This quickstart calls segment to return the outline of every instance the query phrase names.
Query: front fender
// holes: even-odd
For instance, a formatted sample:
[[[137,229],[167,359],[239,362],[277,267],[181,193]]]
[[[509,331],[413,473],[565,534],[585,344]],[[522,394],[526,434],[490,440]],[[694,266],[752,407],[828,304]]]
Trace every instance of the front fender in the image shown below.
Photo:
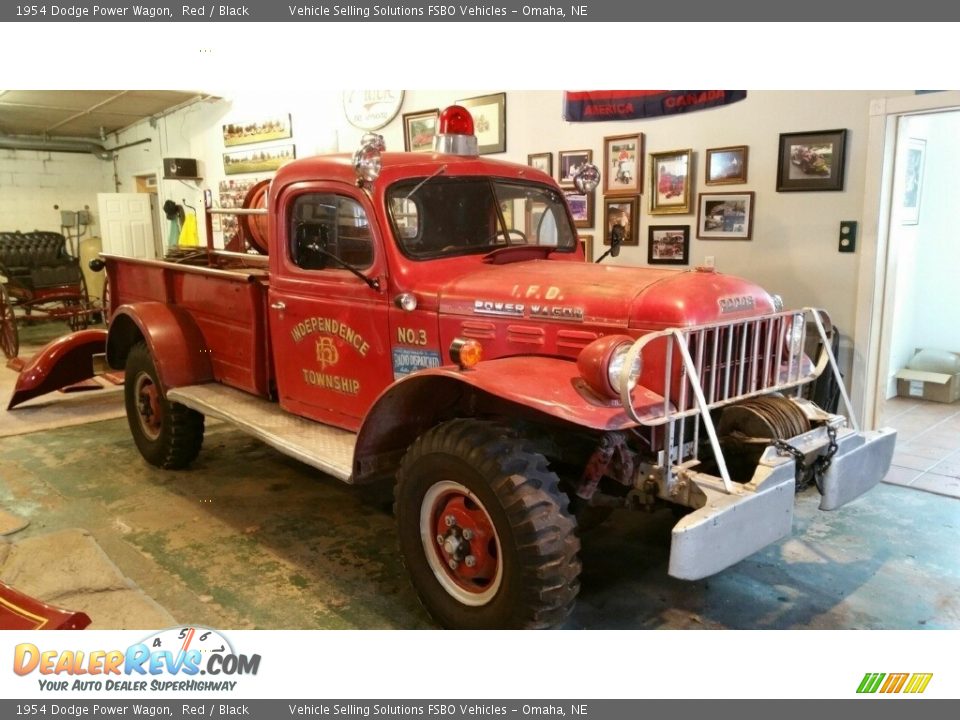
[[[28,361],[18,376],[13,393],[7,407],[8,410],[33,398],[82,381],[94,376],[92,355],[103,352],[108,331],[100,329],[87,329],[57,338],[46,345]]]
[[[387,456],[404,450],[423,432],[444,419],[457,415],[510,415],[548,419],[596,431],[612,431],[637,426],[623,410],[619,402],[596,396],[581,379],[575,361],[534,356],[516,356],[481,362],[471,370],[459,370],[452,366],[423,370],[405,377],[384,390],[370,409],[359,432],[356,450],[358,478],[378,472],[378,467],[389,463]],[[649,393],[651,398],[636,398],[639,405],[649,404],[659,397]]]
[[[123,369],[130,349],[141,340],[145,341],[151,354],[161,382],[164,389],[213,381],[213,374],[209,351],[205,341],[196,323],[187,311],[177,306],[158,302],[141,302],[119,306],[112,317],[107,342],[107,361],[111,368]]]

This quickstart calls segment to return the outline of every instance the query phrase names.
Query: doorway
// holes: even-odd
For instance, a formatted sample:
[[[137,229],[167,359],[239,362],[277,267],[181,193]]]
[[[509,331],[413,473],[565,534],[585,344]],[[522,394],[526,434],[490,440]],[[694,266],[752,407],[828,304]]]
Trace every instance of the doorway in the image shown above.
[[[871,279],[874,307],[858,307],[858,328],[867,315],[871,320],[868,355],[873,363],[864,383],[864,415],[867,426],[890,425],[900,433],[892,467],[885,482],[960,498],[960,404],[951,402],[950,385],[940,386],[915,371],[934,371],[946,378],[960,370],[960,325],[955,320],[955,310],[960,304],[960,285],[956,281],[960,258],[960,243],[956,242],[954,189],[960,185],[960,110],[954,93],[896,99],[927,104],[930,99],[946,100],[938,107],[902,108],[900,112],[886,112],[882,122],[882,146],[870,148],[884,154],[875,200],[878,217],[875,274]],[[865,256],[861,265],[861,284],[870,266]],[[871,199],[868,193],[864,218],[870,218]]]

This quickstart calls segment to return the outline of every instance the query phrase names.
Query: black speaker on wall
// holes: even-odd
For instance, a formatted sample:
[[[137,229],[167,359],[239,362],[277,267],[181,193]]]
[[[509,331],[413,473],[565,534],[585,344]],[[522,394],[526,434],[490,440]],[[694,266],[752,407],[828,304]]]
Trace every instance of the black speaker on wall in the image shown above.
[[[164,179],[199,179],[198,160],[191,158],[163,158]]]

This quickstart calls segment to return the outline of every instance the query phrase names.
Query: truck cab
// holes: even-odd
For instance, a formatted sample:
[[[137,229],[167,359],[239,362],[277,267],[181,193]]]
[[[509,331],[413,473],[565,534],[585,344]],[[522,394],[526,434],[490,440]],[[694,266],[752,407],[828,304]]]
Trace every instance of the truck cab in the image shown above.
[[[831,346],[833,330],[828,313],[817,308],[784,309],[781,301],[755,283],[708,269],[674,270],[585,263],[564,193],[552,178],[532,168],[479,157],[469,112],[455,105],[442,113],[434,154],[389,153],[377,136],[367,136],[357,153],[296,160],[282,167],[261,195],[266,207],[207,211],[209,238],[214,214],[256,215],[267,224],[246,223],[261,255],[214,250],[162,261],[104,257],[111,298],[107,337],[92,331],[65,339],[34,358],[21,377],[12,405],[51,387],[52,378],[78,380],[57,370],[58,359],[102,350],[101,361],[125,372],[125,404],[133,441],[145,460],[161,468],[186,468],[201,450],[205,416],[216,417],[345,482],[359,484],[393,478],[400,550],[420,599],[441,625],[458,628],[547,627],[562,626],[578,595],[580,533],[617,509],[672,510],[680,517],[671,532],[670,575],[691,581],[715,574],[790,533],[796,492],[820,492],[820,509],[833,511],[872,488],[890,468],[896,433],[858,428]],[[805,392],[825,372],[837,382],[845,415],[814,405]],[[589,164],[577,174],[578,189],[591,193],[600,176]],[[809,329],[819,349],[813,358],[803,350]],[[611,232],[611,254],[617,252],[619,233]]]

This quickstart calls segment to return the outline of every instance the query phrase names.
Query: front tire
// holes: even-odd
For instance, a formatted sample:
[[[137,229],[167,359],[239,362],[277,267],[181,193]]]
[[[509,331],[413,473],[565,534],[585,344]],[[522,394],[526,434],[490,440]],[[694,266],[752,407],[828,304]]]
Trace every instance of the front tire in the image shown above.
[[[414,586],[429,613],[444,627],[469,629],[554,627],[563,623],[571,612],[579,589],[579,541],[566,496],[558,488],[558,477],[548,469],[546,458],[520,439],[510,437],[505,429],[490,423],[466,419],[449,421],[425,433],[407,450],[398,477],[395,506],[401,553]]]
[[[202,445],[204,430],[204,415],[180,404],[167,400],[149,350],[143,341],[132,347],[127,358],[125,368],[125,401],[128,423],[135,443],[142,456],[151,464],[164,469],[181,469],[190,464],[197,456]]]

